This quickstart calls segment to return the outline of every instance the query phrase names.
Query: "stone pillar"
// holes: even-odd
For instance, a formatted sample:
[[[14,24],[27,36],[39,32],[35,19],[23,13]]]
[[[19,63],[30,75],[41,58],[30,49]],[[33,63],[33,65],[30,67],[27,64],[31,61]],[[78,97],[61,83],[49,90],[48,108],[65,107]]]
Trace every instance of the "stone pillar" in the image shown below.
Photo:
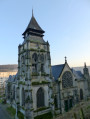
[[[15,119],[19,119],[18,118],[17,114],[19,110],[19,105],[17,103],[16,106],[16,110]]]
[[[27,110],[26,110],[25,114],[24,119],[34,119],[33,115],[33,111]]]

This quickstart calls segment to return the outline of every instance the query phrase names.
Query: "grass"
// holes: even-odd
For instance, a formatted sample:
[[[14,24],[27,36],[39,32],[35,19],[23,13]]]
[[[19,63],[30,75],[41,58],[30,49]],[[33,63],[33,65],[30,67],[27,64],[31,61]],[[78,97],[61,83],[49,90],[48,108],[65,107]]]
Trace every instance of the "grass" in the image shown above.
[[[15,116],[16,112],[16,110],[12,107],[7,107],[7,109],[8,113],[12,116]]]
[[[19,119],[24,119],[24,116],[19,110],[17,115]]]

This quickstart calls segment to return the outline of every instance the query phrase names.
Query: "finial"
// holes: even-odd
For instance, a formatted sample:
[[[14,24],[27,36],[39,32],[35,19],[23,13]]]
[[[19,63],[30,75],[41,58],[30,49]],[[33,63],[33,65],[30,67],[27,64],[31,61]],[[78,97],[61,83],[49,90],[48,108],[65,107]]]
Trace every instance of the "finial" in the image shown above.
[[[86,63],[85,61],[84,66],[86,69]]]
[[[33,13],[33,7],[32,10],[32,18],[34,16]]]
[[[67,63],[67,58],[66,60],[67,57],[65,55],[64,59],[65,57],[65,63]]]

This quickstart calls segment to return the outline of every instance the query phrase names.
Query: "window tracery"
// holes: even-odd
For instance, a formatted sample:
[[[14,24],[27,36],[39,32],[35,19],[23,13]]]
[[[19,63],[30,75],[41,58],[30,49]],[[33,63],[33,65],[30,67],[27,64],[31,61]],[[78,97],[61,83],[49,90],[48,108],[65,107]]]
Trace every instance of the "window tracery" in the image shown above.
[[[39,88],[37,92],[37,108],[43,107],[44,105],[44,90],[41,88]]]
[[[73,86],[73,81],[71,72],[67,71],[63,74],[62,79],[62,87],[65,88]]]

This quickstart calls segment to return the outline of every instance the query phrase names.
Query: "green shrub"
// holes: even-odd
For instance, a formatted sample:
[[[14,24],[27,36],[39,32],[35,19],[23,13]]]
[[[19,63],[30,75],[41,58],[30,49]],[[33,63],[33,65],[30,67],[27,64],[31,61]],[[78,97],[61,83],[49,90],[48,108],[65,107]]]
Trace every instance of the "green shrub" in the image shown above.
[[[9,112],[11,116],[15,116],[16,112],[16,110],[12,107],[7,107],[7,111]]]
[[[2,101],[4,100],[0,99],[0,103],[2,103]]]
[[[6,104],[6,99],[3,99],[2,102],[2,104]]]
[[[17,115],[19,119],[24,119],[24,115],[19,111],[18,111]]]
[[[90,109],[90,106],[88,106],[87,109]]]
[[[53,117],[51,112],[47,113],[36,117],[33,119],[52,119]]]

